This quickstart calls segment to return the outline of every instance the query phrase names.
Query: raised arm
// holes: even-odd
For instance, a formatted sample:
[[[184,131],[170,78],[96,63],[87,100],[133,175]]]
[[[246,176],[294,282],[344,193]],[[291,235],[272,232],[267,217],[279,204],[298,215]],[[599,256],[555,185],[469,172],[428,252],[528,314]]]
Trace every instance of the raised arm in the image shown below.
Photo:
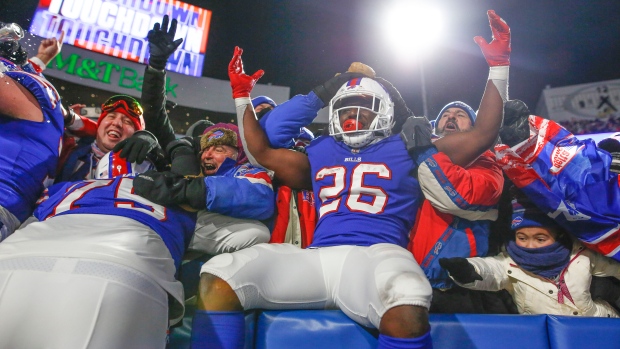
[[[499,130],[501,126],[503,117],[503,103],[507,101],[508,93],[509,60],[511,51],[510,42],[510,29],[504,20],[497,15],[493,10],[488,10],[488,16],[493,36],[493,40],[488,44],[480,35],[474,38],[475,42],[479,45],[490,67],[489,78],[478,111],[475,125],[470,131],[450,134],[438,140],[434,144],[440,152],[445,153],[457,165],[466,166],[491,147],[497,139]]]
[[[251,163],[257,164],[274,172],[275,177],[282,183],[292,188],[298,188],[311,189],[310,164],[306,155],[286,149],[273,149],[259,124],[251,104],[250,93],[257,81],[264,73],[261,69],[250,76],[245,74],[241,57],[243,51],[240,47],[235,47],[234,55],[229,65],[228,71],[236,107],[239,128],[244,148]]]
[[[169,16],[164,15],[161,25],[157,22],[148,34],[149,48],[150,53],[149,58],[149,63],[146,68],[141,98],[144,110],[144,114],[146,129],[151,132],[158,138],[160,144],[164,149],[171,142],[176,139],[173,128],[166,111],[166,91],[165,87],[166,75],[165,69],[168,59],[176,50],[184,39],[173,40],[176,34],[177,24],[177,19],[172,19],[169,24]]]
[[[15,40],[9,40],[0,43],[0,56],[10,62],[0,63],[0,94],[4,97],[0,99],[0,113],[9,117],[39,122],[43,121],[43,115],[39,103],[33,95],[22,85],[16,82],[13,78],[2,73],[11,63],[22,66],[24,70],[34,73],[40,73],[51,60],[60,52],[64,35],[64,30],[59,39],[54,38],[44,39],[39,46],[37,55],[31,59],[37,67],[31,67],[27,58],[28,53],[19,42],[19,40],[23,34],[17,35]],[[21,32],[21,28],[15,24],[11,24],[11,29]]]
[[[131,162],[143,163],[148,154],[157,157],[157,153],[161,154],[168,144],[175,141],[176,137],[166,110],[166,91],[165,87],[166,75],[165,68],[167,60],[183,41],[183,39],[174,40],[178,21],[174,19],[169,23],[169,16],[165,15],[161,23],[155,23],[153,29],[149,31],[148,36],[150,56],[145,72],[141,100],[146,130],[136,132],[133,136],[118,143],[112,151],[120,152],[120,156]]]
[[[61,31],[61,35],[58,39],[54,38],[55,37],[42,40],[39,46],[36,56],[32,57],[31,61],[38,65],[41,70],[44,70],[47,65],[61,52],[65,33],[64,31]]]

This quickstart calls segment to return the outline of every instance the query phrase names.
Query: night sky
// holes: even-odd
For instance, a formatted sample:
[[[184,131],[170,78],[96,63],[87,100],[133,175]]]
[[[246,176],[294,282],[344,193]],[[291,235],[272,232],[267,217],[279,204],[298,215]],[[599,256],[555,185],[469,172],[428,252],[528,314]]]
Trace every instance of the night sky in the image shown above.
[[[444,9],[446,26],[444,36],[432,52],[427,52],[423,60],[430,118],[434,118],[443,105],[454,100],[461,100],[477,108],[486,82],[488,67],[473,37],[480,34],[490,42],[491,34],[486,15],[486,9],[493,9],[510,25],[512,32],[512,48],[510,82],[510,97],[521,99],[534,109],[544,86],[558,87],[620,78],[620,30],[616,24],[620,9],[620,0],[565,1],[515,0],[477,1],[443,0],[431,3]],[[411,109],[418,115],[422,114],[420,79],[420,59],[412,59],[404,65],[387,45],[380,30],[382,22],[378,14],[391,0],[273,0],[245,1],[229,0],[207,1],[187,0],[187,2],[213,11],[203,75],[219,79],[228,79],[226,70],[235,45],[243,47],[246,72],[264,69],[266,73],[260,82],[291,87],[291,95],[304,94],[336,73],[346,70],[351,62],[360,61],[372,66],[379,75],[392,82],[400,91]],[[38,0],[0,0],[0,21],[18,23],[27,29]]]

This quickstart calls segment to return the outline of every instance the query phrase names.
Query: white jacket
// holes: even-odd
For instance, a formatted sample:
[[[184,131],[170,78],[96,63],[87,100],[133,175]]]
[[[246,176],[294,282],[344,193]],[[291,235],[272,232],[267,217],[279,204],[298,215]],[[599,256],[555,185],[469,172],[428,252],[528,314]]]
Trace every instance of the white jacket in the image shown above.
[[[574,242],[570,260],[564,275],[564,280],[568,290],[570,297],[565,294],[559,296],[560,287],[558,281],[546,279],[524,270],[517,266],[510,256],[505,252],[493,257],[482,258],[478,257],[467,259],[482,277],[482,281],[459,285],[471,289],[491,291],[506,289],[512,296],[520,314],[545,314],[608,317],[620,317],[613,307],[603,300],[592,300],[590,292],[591,279],[593,275],[601,277],[612,276],[620,279],[620,263],[586,248],[580,243]],[[563,305],[558,299],[563,297]]]

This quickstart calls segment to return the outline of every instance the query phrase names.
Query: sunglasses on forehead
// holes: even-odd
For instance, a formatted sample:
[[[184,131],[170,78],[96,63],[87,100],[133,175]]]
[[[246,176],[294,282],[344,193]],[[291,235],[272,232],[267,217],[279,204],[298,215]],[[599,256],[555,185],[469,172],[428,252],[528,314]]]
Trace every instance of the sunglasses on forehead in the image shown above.
[[[139,118],[143,114],[143,110],[139,102],[133,98],[129,96],[123,95],[117,95],[109,98],[102,106],[102,110],[107,112],[112,111],[118,108],[122,108],[126,110],[134,117]]]

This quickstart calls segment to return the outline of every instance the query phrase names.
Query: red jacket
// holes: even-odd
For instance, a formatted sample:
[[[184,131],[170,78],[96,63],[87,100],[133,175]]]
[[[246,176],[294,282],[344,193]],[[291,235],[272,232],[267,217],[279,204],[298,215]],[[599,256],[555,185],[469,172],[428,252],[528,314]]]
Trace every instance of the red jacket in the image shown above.
[[[317,215],[314,203],[313,192],[306,190],[293,190],[286,186],[280,186],[277,193],[276,204],[276,215],[270,243],[282,243],[287,242],[305,248],[312,243],[313,235],[316,224]],[[297,230],[297,225],[295,220],[299,220],[299,230]],[[287,238],[287,232],[290,228],[289,236]]]
[[[466,168],[453,164],[447,156],[434,148],[425,154],[418,169],[418,178],[425,198],[417,214],[416,222],[411,232],[409,248],[429,279],[434,288],[450,288],[453,284],[446,271],[442,269],[438,263],[438,258],[486,256],[488,249],[488,239],[490,222],[497,219],[497,208],[504,182],[503,173],[492,152],[487,151]]]

